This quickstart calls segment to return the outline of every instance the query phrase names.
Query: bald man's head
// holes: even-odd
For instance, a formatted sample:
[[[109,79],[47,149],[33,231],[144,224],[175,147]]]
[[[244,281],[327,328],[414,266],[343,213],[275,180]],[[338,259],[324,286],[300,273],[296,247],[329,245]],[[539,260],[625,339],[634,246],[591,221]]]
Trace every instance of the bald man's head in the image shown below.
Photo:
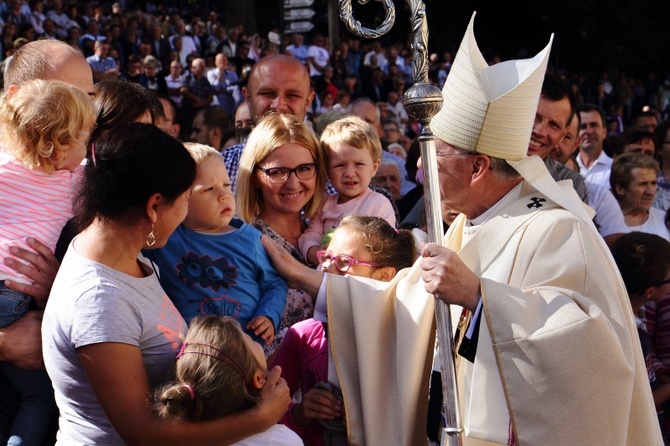
[[[19,85],[27,81],[36,79],[53,80],[59,80],[80,88],[89,93],[93,93],[93,79],[91,69],[80,51],[61,41],[46,39],[31,42],[23,46],[15,53],[4,77],[6,86]]]
[[[268,112],[273,111],[294,115],[301,120],[305,119],[306,112],[314,97],[314,93],[311,89],[309,75],[304,65],[298,59],[287,55],[279,54],[265,57],[255,64],[249,76],[248,86],[243,89],[243,93],[249,105],[252,117],[255,123],[262,116]]]

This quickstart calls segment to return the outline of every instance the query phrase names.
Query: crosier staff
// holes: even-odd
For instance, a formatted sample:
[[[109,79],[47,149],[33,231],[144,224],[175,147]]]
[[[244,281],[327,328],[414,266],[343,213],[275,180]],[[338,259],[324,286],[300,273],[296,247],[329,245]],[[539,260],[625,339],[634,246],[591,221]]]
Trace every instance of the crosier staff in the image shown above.
[[[404,94],[404,105],[410,115],[421,123],[422,131],[418,138],[424,174],[424,198],[426,211],[427,231],[430,242],[443,244],[443,230],[440,201],[439,181],[436,160],[435,138],[429,127],[431,119],[441,108],[443,99],[441,90],[428,82],[427,46],[428,40],[428,30],[424,3],[420,0],[406,0],[411,9],[412,41],[411,47],[413,54],[412,64],[415,82]],[[446,425],[442,431],[442,445],[460,445],[462,432],[455,367],[451,317],[448,305],[436,298],[435,305],[439,351]],[[377,38],[387,33],[395,23],[395,9],[393,0],[375,0],[383,3],[386,15],[384,22],[377,29],[370,29],[362,26],[360,22],[353,19],[351,0],[338,0],[340,18],[351,33],[364,38]],[[370,0],[358,0],[361,5],[365,4]]]

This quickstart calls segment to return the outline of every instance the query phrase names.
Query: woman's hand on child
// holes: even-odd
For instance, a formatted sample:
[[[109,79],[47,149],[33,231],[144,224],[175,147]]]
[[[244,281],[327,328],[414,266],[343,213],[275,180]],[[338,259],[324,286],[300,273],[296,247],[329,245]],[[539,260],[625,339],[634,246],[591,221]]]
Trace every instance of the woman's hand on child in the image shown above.
[[[290,288],[302,290],[312,296],[316,297],[323,277],[323,273],[308,267],[296,260],[292,255],[282,248],[268,236],[262,235],[261,241],[267,253],[271,260],[273,266],[277,273],[285,279]]]
[[[261,400],[257,408],[259,412],[259,417],[268,423],[266,429],[277,423],[286,413],[291,399],[289,387],[286,382],[281,376],[281,367],[275,366],[269,371],[264,385],[260,392],[261,396]]]
[[[246,329],[249,330],[253,330],[255,335],[259,337],[268,345],[274,340],[275,331],[274,326],[272,322],[269,318],[265,316],[259,315],[254,318],[247,324]]]
[[[11,258],[5,258],[4,261],[6,265],[35,282],[31,285],[22,284],[15,281],[6,280],[5,285],[11,289],[32,296],[39,308],[43,309],[45,305],[58,269],[60,265],[53,253],[48,247],[33,237],[28,237],[26,240],[28,244],[35,252],[16,247],[11,247],[10,250],[13,256],[29,263],[27,264],[23,263]]]
[[[343,413],[343,408],[341,400],[336,397],[332,392],[322,389],[313,388],[304,395],[302,402],[293,409],[292,417],[299,425],[306,426],[311,424],[316,420],[332,420],[341,417]]]

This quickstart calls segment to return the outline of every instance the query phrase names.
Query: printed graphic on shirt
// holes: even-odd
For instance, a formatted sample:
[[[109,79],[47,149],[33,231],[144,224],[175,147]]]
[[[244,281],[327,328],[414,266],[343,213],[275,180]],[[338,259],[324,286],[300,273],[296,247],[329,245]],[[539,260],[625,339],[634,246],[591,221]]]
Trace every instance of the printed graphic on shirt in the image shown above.
[[[202,299],[200,307],[200,314],[205,315],[229,316],[237,319],[241,309],[241,303],[237,300],[231,299],[225,294],[219,297]]]
[[[238,277],[237,268],[229,263],[225,257],[223,257],[213,260],[210,256],[206,255],[199,257],[190,251],[185,258],[181,258],[183,263],[176,265],[179,279],[184,280],[190,287],[197,283],[203,288],[211,288],[216,292],[222,287],[227,289],[236,284],[235,278]]]
[[[164,294],[161,305],[161,312],[158,317],[165,322],[162,324],[158,324],[157,328],[170,343],[172,350],[176,352],[184,335],[181,329],[182,325],[181,321],[182,317],[166,294],[165,296]]]

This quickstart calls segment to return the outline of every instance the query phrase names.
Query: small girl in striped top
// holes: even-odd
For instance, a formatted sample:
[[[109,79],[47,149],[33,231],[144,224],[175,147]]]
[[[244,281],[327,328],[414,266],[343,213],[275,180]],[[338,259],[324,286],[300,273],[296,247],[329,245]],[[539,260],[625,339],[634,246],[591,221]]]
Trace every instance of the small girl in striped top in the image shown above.
[[[62,228],[73,213],[72,208],[73,192],[81,173],[80,166],[86,154],[86,146],[96,118],[95,108],[87,92],[60,81],[34,80],[6,90],[0,100],[0,231],[0,257],[11,257],[11,247],[15,246],[30,249],[25,241],[26,237],[34,237],[54,249]],[[0,362],[0,371],[14,388],[21,402],[6,440],[11,444],[40,444],[56,409],[50,382],[45,372],[18,369],[6,362]],[[10,325],[32,309],[43,310],[46,303],[7,288],[4,281],[30,282],[0,262],[0,327]]]

